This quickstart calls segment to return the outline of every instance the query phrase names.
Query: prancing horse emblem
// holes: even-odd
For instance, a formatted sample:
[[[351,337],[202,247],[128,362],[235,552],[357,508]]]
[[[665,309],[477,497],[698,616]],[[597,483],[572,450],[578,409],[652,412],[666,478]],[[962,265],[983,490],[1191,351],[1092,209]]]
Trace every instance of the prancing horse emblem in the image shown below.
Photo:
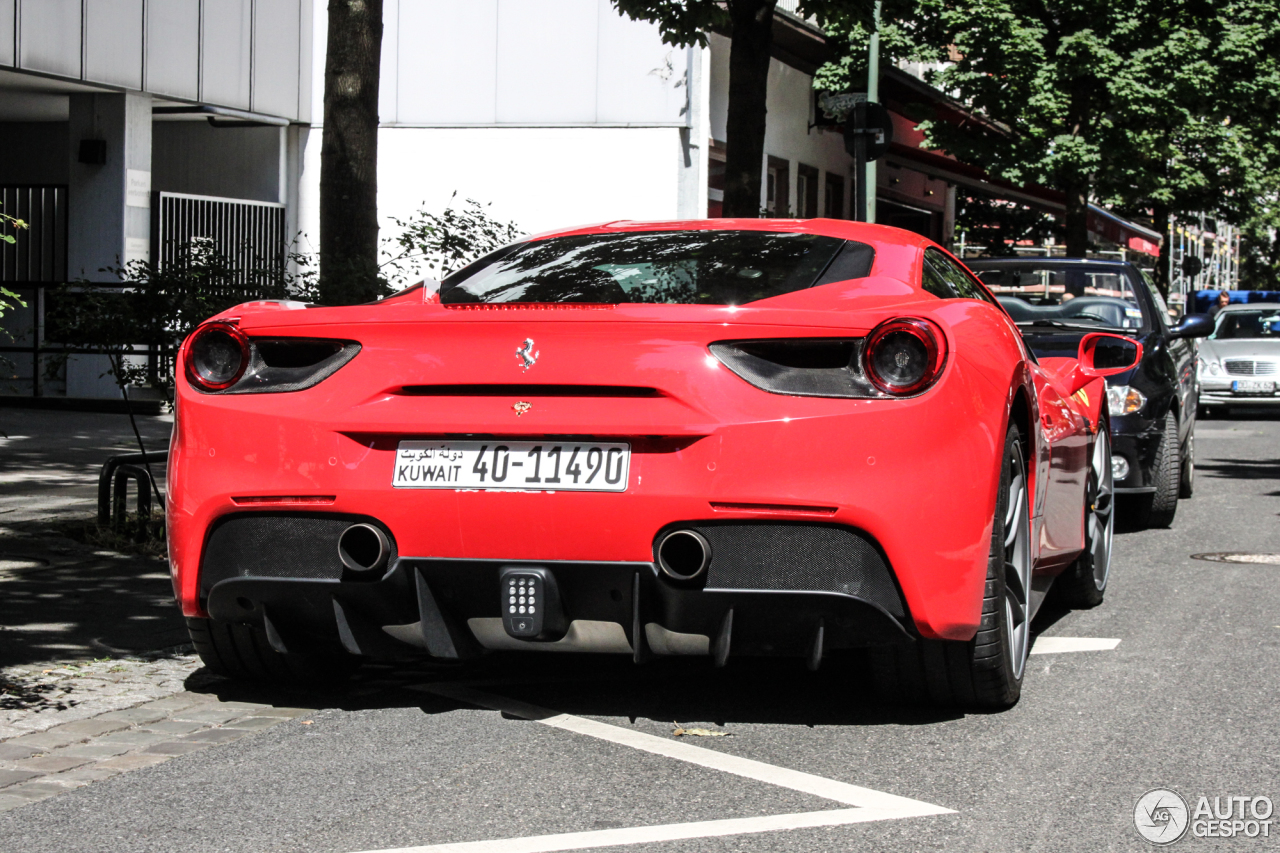
[[[516,349],[516,354],[522,361],[522,370],[526,370],[535,364],[541,352],[533,352],[534,340],[528,337],[524,342],[522,346]]]

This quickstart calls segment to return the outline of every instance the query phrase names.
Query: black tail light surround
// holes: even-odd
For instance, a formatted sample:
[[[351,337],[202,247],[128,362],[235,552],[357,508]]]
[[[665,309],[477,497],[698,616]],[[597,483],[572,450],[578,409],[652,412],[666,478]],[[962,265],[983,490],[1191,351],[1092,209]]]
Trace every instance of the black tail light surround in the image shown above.
[[[250,338],[231,323],[213,322],[203,325],[194,332],[187,346],[186,376],[193,388],[204,393],[225,394],[280,393],[302,390],[315,386],[352,360],[361,350],[360,344],[352,341],[306,338]]]
[[[926,391],[939,377],[945,364],[947,351],[944,336],[935,325],[925,320],[907,318],[890,320],[877,326],[866,338],[802,338],[725,341],[710,344],[712,354],[742,379],[767,392],[784,395],[870,399],[887,399],[914,396]]]

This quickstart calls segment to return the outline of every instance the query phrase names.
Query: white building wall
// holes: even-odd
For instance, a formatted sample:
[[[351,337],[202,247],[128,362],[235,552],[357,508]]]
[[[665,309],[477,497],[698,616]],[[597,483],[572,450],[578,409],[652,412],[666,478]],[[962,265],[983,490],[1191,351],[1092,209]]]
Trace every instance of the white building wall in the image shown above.
[[[310,88],[310,53],[304,37],[310,30],[313,0],[141,0],[0,0],[0,67],[113,90],[146,92],[168,98],[254,111],[305,122],[308,116],[300,93]]]
[[[406,219],[420,209],[440,213],[454,196],[491,205],[491,215],[531,233],[591,222],[619,219],[668,219],[705,216],[707,114],[699,94],[708,88],[705,51],[663,45],[657,26],[624,18],[605,0],[386,0],[379,99],[379,213],[384,241],[396,237],[395,219]],[[318,250],[319,179],[327,18],[322,4],[315,4],[311,102],[314,126],[306,141],[299,187],[299,221],[305,249]]]
[[[392,219],[406,219],[421,208],[436,213],[448,207],[456,191],[456,203],[471,198],[488,205],[494,219],[513,222],[528,234],[567,226],[620,219],[677,219],[680,177],[684,152],[679,128],[577,128],[382,128],[379,134],[378,205],[383,239],[392,239],[397,232]],[[313,130],[307,143],[300,193],[300,222],[308,249],[318,252],[320,133]]]

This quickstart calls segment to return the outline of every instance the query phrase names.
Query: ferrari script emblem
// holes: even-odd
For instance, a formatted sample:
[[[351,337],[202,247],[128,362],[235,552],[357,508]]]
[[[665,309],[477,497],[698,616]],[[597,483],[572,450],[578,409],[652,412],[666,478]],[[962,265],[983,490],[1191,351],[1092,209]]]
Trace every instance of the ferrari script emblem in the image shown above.
[[[540,352],[533,351],[534,342],[532,338],[527,338],[524,342],[522,346],[516,349],[516,354],[522,361],[521,369],[526,370],[534,365],[540,354]]]
[[[531,403],[523,401],[519,401],[514,403],[512,407],[518,417],[523,415],[531,409]]]

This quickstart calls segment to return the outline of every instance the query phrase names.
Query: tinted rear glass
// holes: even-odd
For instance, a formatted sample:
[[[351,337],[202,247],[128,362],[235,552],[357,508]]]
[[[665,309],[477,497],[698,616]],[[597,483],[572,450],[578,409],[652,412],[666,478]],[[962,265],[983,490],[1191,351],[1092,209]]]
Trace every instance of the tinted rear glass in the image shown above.
[[[973,271],[993,293],[1015,321],[1028,324],[1038,320],[1048,320],[1120,330],[1140,329],[1144,326],[1141,303],[1133,289],[1129,278],[1123,270],[1077,266],[1038,265],[1030,263],[1024,265],[1003,264]]]
[[[873,250],[869,246],[820,235],[750,231],[691,231],[683,232],[639,232],[570,236],[520,244],[483,258],[443,281],[440,300],[446,304],[486,302],[561,303],[744,304],[825,283],[824,274],[830,267],[842,266],[841,278],[865,277],[870,271]],[[845,254],[855,258],[856,264],[843,263]],[[832,263],[840,254],[842,264]]]

